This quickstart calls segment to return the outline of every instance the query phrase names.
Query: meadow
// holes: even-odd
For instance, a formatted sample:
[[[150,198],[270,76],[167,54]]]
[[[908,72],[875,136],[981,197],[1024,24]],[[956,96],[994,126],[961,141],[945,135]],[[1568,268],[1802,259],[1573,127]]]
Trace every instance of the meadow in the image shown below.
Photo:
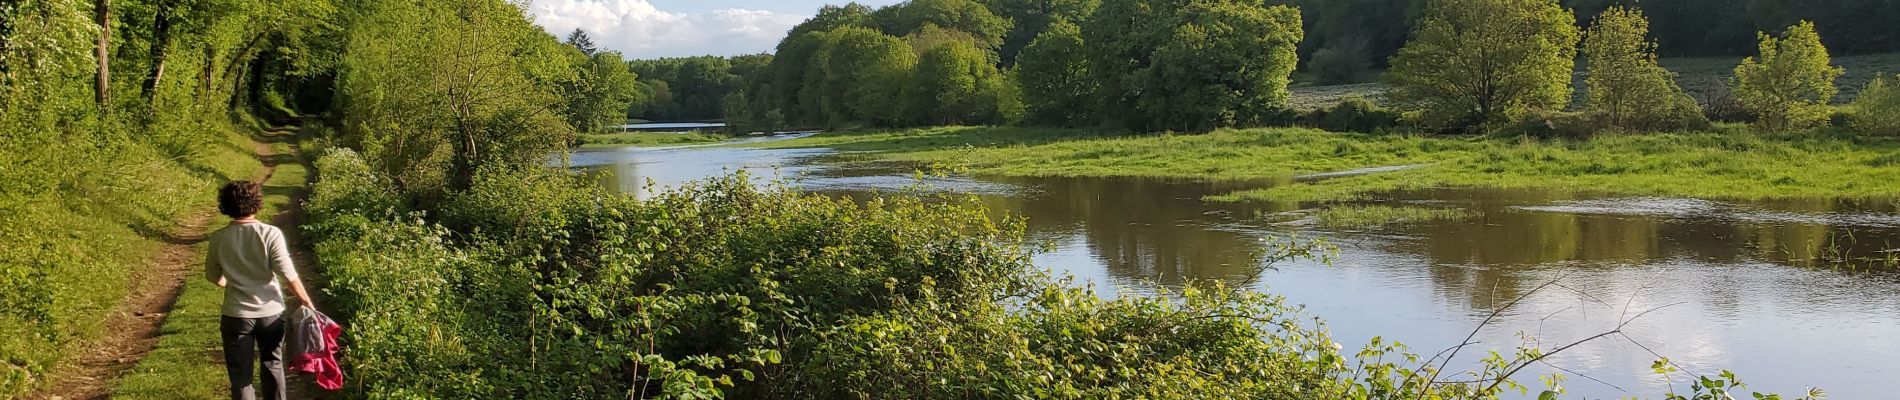
[[[1900,144],[1889,138],[1862,137],[1827,129],[1783,134],[1757,134],[1740,125],[1719,125],[1713,131],[1651,134],[1611,134],[1585,139],[1542,139],[1523,137],[1340,133],[1304,128],[1228,129],[1197,135],[1100,133],[1084,130],[991,127],[949,127],[883,131],[836,132],[798,139],[752,145],[767,147],[830,147],[845,151],[874,151],[874,158],[911,162],[931,168],[994,176],[1141,177],[1263,182],[1260,188],[1210,197],[1217,201],[1321,202],[1361,199],[1385,191],[1439,187],[1534,188],[1608,194],[1657,195],[1728,199],[1755,199],[1878,196],[1900,192]],[[1411,169],[1322,179],[1295,179],[1302,175],[1401,165],[1419,165]]]

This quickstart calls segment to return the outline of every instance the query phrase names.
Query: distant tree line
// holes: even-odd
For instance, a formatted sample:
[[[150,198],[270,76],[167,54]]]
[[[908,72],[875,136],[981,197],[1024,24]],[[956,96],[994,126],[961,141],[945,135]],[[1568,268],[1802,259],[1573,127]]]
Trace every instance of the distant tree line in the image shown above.
[[[1406,122],[1431,130],[1495,127],[1532,117],[1590,121],[1577,126],[1628,129],[1684,129],[1707,125],[1700,109],[1656,62],[1657,57],[1762,54],[1756,34],[1794,38],[1819,50],[1794,56],[1827,61],[1829,48],[1852,54],[1900,50],[1895,31],[1877,21],[1900,10],[1889,1],[1857,0],[1795,5],[1788,0],[1636,2],[1603,0],[912,0],[876,9],[858,4],[825,7],[789,32],[772,57],[752,56],[745,67],[729,61],[728,74],[718,74],[721,58],[701,58],[696,68],[724,79],[724,96],[721,114],[735,125],[757,129],[1023,123],[1054,126],[1105,126],[1139,130],[1205,131],[1217,127],[1332,122],[1355,127],[1372,123],[1320,112],[1304,115],[1286,109],[1291,73],[1302,67],[1321,83],[1371,82],[1380,70]],[[1832,99],[1832,76],[1805,74],[1814,89],[1793,96],[1800,102],[1762,94],[1758,89],[1797,90],[1750,78],[1745,67],[1731,87],[1736,105],[1770,126],[1811,126],[1821,108],[1769,110]],[[641,74],[650,94],[673,96],[682,109],[705,110],[708,98],[683,99],[679,81],[710,81],[655,69]],[[1398,113],[1355,102],[1342,111],[1372,120],[1400,120]],[[1587,70],[1582,109],[1573,108],[1573,76],[1580,66]],[[661,60],[676,67],[688,61]],[[1569,109],[1578,115],[1549,115]]]

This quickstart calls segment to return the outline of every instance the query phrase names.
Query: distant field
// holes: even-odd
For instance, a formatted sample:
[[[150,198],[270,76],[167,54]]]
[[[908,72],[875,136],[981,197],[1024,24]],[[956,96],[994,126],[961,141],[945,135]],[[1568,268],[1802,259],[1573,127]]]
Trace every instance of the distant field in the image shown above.
[[[1679,74],[1678,81],[1687,92],[1704,104],[1715,98],[1726,96],[1728,79],[1743,57],[1712,57],[1708,58],[1673,58],[1660,60],[1664,67]],[[1900,53],[1837,57],[1833,59],[1835,65],[1845,68],[1847,72],[1835,82],[1841,93],[1834,101],[1839,104],[1851,101],[1861,88],[1878,74],[1900,74]],[[1315,86],[1295,86],[1290,89],[1292,96],[1289,106],[1300,111],[1328,107],[1347,97],[1362,97],[1384,104],[1384,83],[1373,82],[1347,85]],[[1580,97],[1584,74],[1578,73],[1576,85]]]

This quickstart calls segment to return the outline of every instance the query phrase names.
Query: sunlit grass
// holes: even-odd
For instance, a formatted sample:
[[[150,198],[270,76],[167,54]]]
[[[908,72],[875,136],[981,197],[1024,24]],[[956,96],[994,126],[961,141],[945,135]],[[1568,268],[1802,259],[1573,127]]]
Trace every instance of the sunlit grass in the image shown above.
[[[1325,208],[1314,214],[1314,218],[1320,226],[1332,228],[1346,228],[1367,227],[1391,224],[1412,223],[1446,220],[1460,220],[1475,217],[1478,213],[1460,209],[1422,207],[1414,206],[1357,205]]]
[[[1900,192],[1900,166],[1892,162],[1900,147],[1893,139],[1857,137],[1831,130],[1769,135],[1755,134],[1738,125],[1723,125],[1709,132],[1603,136],[1585,140],[1543,140],[1523,138],[1453,137],[1336,133],[1300,128],[1225,130],[1196,135],[1146,135],[1102,134],[1081,130],[1022,128],[953,127],[871,132],[829,133],[807,138],[758,144],[770,147],[831,147],[847,151],[872,151],[882,158],[953,167],[978,175],[1009,176],[1143,177],[1282,182],[1276,185],[1210,197],[1220,201],[1320,201],[1357,199],[1385,191],[1438,187],[1534,188],[1610,194],[1670,195],[1709,198],[1750,199],[1892,195]],[[1321,180],[1293,180],[1297,175],[1408,164],[1426,164],[1423,168]]]
[[[604,148],[634,146],[654,146],[688,144],[715,143],[728,139],[724,136],[697,132],[677,133],[647,132],[628,132],[624,133],[584,134],[578,135],[581,148]]]

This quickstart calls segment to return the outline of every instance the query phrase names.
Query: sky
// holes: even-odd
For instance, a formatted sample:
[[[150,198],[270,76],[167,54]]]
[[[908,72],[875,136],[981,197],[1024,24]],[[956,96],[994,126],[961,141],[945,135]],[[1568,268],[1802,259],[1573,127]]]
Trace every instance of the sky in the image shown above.
[[[537,24],[561,39],[577,28],[585,30],[601,48],[620,52],[630,59],[708,55],[727,56],[770,52],[791,27],[811,16],[823,5],[846,3],[838,0],[532,0],[528,10]],[[898,2],[898,0],[870,0],[857,2],[875,7]]]

